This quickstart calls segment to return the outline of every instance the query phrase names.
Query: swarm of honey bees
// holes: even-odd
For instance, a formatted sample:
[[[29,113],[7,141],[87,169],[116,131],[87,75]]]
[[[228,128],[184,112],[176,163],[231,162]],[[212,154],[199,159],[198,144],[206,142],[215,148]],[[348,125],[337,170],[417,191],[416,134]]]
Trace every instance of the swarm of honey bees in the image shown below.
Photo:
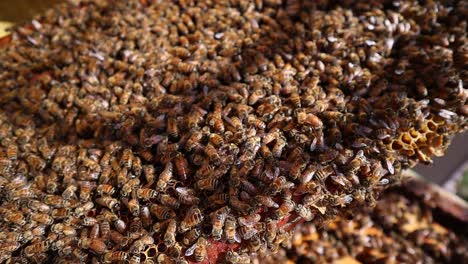
[[[291,241],[291,227],[304,221],[319,224],[363,204],[373,204],[375,193],[399,181],[399,172],[420,162],[430,163],[432,156],[442,155],[453,135],[467,129],[467,61],[466,16],[468,9],[466,1],[365,1],[217,0],[142,1],[71,0],[14,29],[9,43],[0,48],[0,218],[1,236],[0,259],[16,263],[78,263],[128,263],[247,262],[246,254],[276,252]]]
[[[465,263],[468,259],[468,230],[463,230],[462,223],[453,224],[452,228],[447,228],[447,221],[432,207],[431,202],[434,197],[424,200],[406,192],[401,193],[400,190],[393,189],[386,192],[374,209],[365,207],[354,214],[352,220],[345,217],[339,217],[329,222],[321,229],[310,223],[304,224],[294,231],[287,245],[274,255],[263,256],[253,259],[252,263],[346,263],[350,264],[369,263]]]

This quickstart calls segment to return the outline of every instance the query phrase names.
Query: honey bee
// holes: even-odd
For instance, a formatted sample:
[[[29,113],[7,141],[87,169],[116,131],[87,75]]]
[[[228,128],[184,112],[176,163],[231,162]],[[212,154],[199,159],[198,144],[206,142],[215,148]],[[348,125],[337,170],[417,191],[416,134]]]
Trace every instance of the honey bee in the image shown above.
[[[94,206],[94,203],[90,201],[76,207],[74,212],[75,216],[79,217],[83,215],[85,215],[90,211],[91,211]]]
[[[168,117],[167,120],[167,134],[173,138],[178,138],[179,136],[179,130],[176,117]]]
[[[141,263],[141,259],[140,254],[135,254],[131,256],[129,260],[129,263],[132,264],[137,264]]]
[[[142,224],[145,228],[150,226],[152,224],[152,220],[149,208],[146,206],[141,206],[140,211],[140,215],[142,222]]]
[[[230,250],[226,254],[226,262],[234,264],[247,264],[251,263],[250,257],[249,255],[244,253],[242,254],[240,254]]]
[[[144,167],[143,165],[143,170],[146,181],[150,186],[154,181],[155,177],[155,170],[154,166],[150,165],[145,165]]]
[[[46,241],[39,241],[41,242],[37,242],[28,246],[24,249],[24,252],[27,257],[30,257],[36,254],[43,253],[44,253],[49,249],[50,245],[50,243]]]
[[[164,241],[165,245],[169,247],[173,245],[177,241],[175,240],[175,236],[177,229],[177,223],[174,219],[170,219],[168,224],[165,235],[164,236]]]
[[[137,189],[140,183],[140,181],[138,178],[134,178],[129,180],[122,186],[122,187],[120,192],[122,197],[126,197],[129,196],[131,192],[135,189]]]
[[[178,175],[181,181],[186,181],[188,176],[191,174],[189,167],[188,161],[186,159],[183,154],[179,153],[177,153],[174,159],[174,163],[177,175]]]
[[[139,203],[137,199],[130,199],[126,204],[129,210],[132,215],[137,216],[140,214],[140,207]]]
[[[16,160],[18,157],[18,146],[15,144],[9,144],[6,149],[6,155],[8,159],[12,160]]]
[[[179,200],[171,196],[166,194],[161,194],[163,195],[159,195],[158,199],[161,204],[165,206],[167,206],[171,208],[175,209],[179,208],[180,204]]]
[[[82,225],[85,226],[93,226],[98,223],[98,220],[96,218],[92,217],[84,217],[82,220]]]
[[[150,212],[154,215],[160,220],[166,220],[175,217],[175,212],[168,208],[157,204],[151,204],[150,208]]]
[[[121,158],[119,162],[119,165],[128,169],[131,169],[132,165],[133,157],[133,153],[131,149],[127,148],[123,150]]]
[[[305,206],[301,204],[298,204],[295,209],[296,213],[306,221],[313,221],[311,220],[315,217],[311,210]]]
[[[115,187],[109,184],[101,184],[97,186],[96,191],[97,194],[102,196],[103,195],[113,195],[115,192]]]
[[[224,141],[223,137],[218,134],[214,133],[213,133],[209,135],[209,140],[212,145],[216,147],[219,147],[224,145]]]
[[[337,196],[332,199],[334,205],[336,206],[345,207],[345,206],[353,201],[353,196],[350,194],[347,195]]]
[[[54,219],[50,216],[46,214],[38,213],[34,214],[33,214],[31,218],[32,220],[42,224],[51,225],[54,221]]]
[[[119,207],[119,203],[118,200],[109,196],[102,196],[96,199],[95,198],[96,203],[104,207],[106,207],[110,209],[111,210],[117,209]]]
[[[284,201],[280,206],[273,214],[274,219],[281,219],[287,215],[292,211],[293,211],[295,207],[295,203],[292,200],[288,199]]]
[[[117,185],[118,187],[122,187],[128,180],[128,170],[127,168],[123,168],[121,169],[120,169],[117,175]]]
[[[233,243],[235,242],[240,243],[241,241],[240,237],[236,231],[237,227],[237,222],[235,218],[231,216],[228,216],[225,221],[224,232],[228,243]]]
[[[162,171],[156,184],[156,188],[158,191],[162,191],[166,190],[166,188],[169,182],[172,178],[173,174],[173,166],[172,162],[168,162],[168,164],[167,162],[163,171]]]
[[[194,258],[196,262],[201,262],[206,258],[207,252],[206,248],[208,245],[208,243],[205,238],[201,237],[200,237],[194,245],[186,250],[185,255],[185,256],[189,256],[194,255]]]
[[[86,202],[90,199],[91,193],[95,186],[94,185],[94,181],[93,183],[89,181],[82,181],[80,185],[80,201],[82,202]]]
[[[272,150],[273,157],[276,158],[280,158],[282,154],[283,150],[287,143],[286,139],[282,136],[278,138],[277,138]]]
[[[195,207],[191,207],[188,211],[184,218],[181,222],[179,228],[178,228],[181,233],[185,233],[185,232],[201,223],[203,221],[204,217],[199,208]]]
[[[33,154],[31,154],[27,156],[26,160],[27,162],[33,170],[37,171],[41,171],[46,167],[46,163],[44,160],[37,156]],[[10,162],[12,161],[7,160]]]
[[[182,244],[185,246],[187,246],[191,245],[198,239],[201,234],[201,232],[199,228],[194,228],[192,229],[186,233],[185,234],[182,240]]]
[[[215,240],[220,240],[222,236],[223,230],[224,225],[226,218],[230,211],[230,208],[225,206],[215,211],[211,214],[212,222],[212,236],[213,236]]]
[[[240,226],[252,226],[259,222],[261,218],[259,214],[255,213],[253,214],[247,216],[239,217],[238,216],[238,221]]]
[[[109,252],[104,254],[103,259],[103,263],[115,263],[122,262],[128,260],[129,256],[127,252],[121,251],[115,251],[113,252]]]
[[[272,197],[264,195],[256,195],[255,198],[256,201],[260,204],[267,207],[272,208],[277,208],[279,207],[278,203],[275,202]]]
[[[221,159],[216,148],[211,144],[207,144],[204,149],[204,152],[209,159],[213,162],[213,164],[217,165],[220,163]]]
[[[4,220],[11,223],[16,225],[23,226],[27,223],[26,219],[22,213],[18,211],[8,211],[4,216]]]
[[[31,210],[43,213],[49,212],[50,210],[50,206],[37,200],[30,200],[28,203],[28,208],[32,209]]]
[[[154,199],[158,197],[158,193],[156,190],[147,188],[140,188],[142,189],[137,189],[137,190],[136,194],[138,198],[144,200],[144,201],[148,201],[152,199]]]
[[[154,240],[152,236],[146,235],[135,241],[130,248],[129,251],[130,252],[134,254],[138,254],[143,251],[146,246],[154,243]]]

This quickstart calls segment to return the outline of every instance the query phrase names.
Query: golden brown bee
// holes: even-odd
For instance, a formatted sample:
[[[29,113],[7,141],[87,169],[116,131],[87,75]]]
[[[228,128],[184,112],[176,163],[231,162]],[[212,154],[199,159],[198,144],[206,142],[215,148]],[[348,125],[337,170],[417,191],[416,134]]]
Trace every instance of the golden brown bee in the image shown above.
[[[115,187],[109,184],[99,184],[96,189],[96,193],[101,196],[104,195],[113,195],[115,192]]]
[[[271,208],[277,208],[279,207],[278,203],[275,202],[272,197],[264,195],[257,195],[256,194],[255,199],[258,203],[263,205],[264,206]]]
[[[251,239],[253,236],[262,231],[263,231],[264,227],[262,226],[265,224],[261,223],[258,222],[253,225],[247,226],[243,226],[239,227],[238,232],[241,238],[247,240]]]
[[[31,210],[43,213],[51,211],[50,210],[50,206],[37,200],[30,200],[28,203],[28,208],[32,209]]]
[[[98,223],[98,220],[96,218],[92,217],[84,217],[82,220],[82,225],[85,226],[93,226]]]
[[[273,147],[272,151],[273,157],[278,158],[280,158],[284,148],[285,147],[287,143],[286,139],[282,136],[281,137],[277,139]]]
[[[154,243],[154,240],[152,236],[146,235],[135,241],[130,248],[129,251],[130,252],[134,254],[138,254],[143,251],[146,246]]]
[[[226,218],[230,211],[230,208],[225,206],[215,211],[211,214],[212,222],[212,236],[213,236],[215,240],[220,240],[222,236],[224,225]]]
[[[166,190],[166,188],[169,182],[172,178],[173,174],[173,166],[172,162],[168,162],[168,164],[167,162],[163,171],[162,171],[156,184],[156,188],[158,191],[162,191]]]
[[[117,175],[117,185],[118,187],[122,187],[128,180],[128,170],[127,168],[123,168],[121,169],[120,169]]]
[[[167,134],[173,138],[178,138],[179,136],[179,130],[177,121],[176,117],[168,117],[167,122],[167,126],[166,131],[167,129]]]
[[[46,162],[38,156],[31,154],[27,156],[26,160],[27,162],[33,170],[38,171],[42,171],[46,166]]]
[[[175,209],[179,208],[180,204],[179,200],[167,194],[161,194],[163,195],[159,195],[158,199],[161,204],[165,206],[167,206],[171,208]]]
[[[292,211],[293,211],[295,207],[295,203],[291,200],[288,199],[284,201],[283,202],[280,206],[273,214],[274,219],[281,219],[287,215]]]
[[[209,135],[209,140],[212,145],[216,147],[220,147],[220,146],[224,145],[224,141],[223,137],[218,134],[214,133],[213,133]]]
[[[131,169],[133,160],[133,153],[131,149],[127,148],[123,150],[121,158],[119,162],[119,165],[128,169]]]
[[[180,180],[182,181],[186,181],[188,176],[192,174],[191,173],[187,159],[185,158],[183,154],[179,153],[177,153],[174,159],[174,163],[177,175],[178,175]]]
[[[259,222],[261,218],[259,214],[255,213],[247,216],[238,217],[238,221],[240,226],[252,226]]]
[[[236,233],[237,226],[237,222],[235,218],[230,216],[228,216],[225,221],[224,231],[226,239],[228,243],[233,243],[235,242],[240,243],[241,241],[239,236],[237,232]]]
[[[188,211],[184,218],[181,222],[179,227],[178,228],[181,233],[185,233],[185,232],[201,223],[203,221],[204,217],[199,208],[195,207],[191,207]]]
[[[143,170],[146,181],[148,184],[152,184],[154,182],[155,176],[155,170],[154,166],[150,165],[145,165],[144,167],[143,165]]]
[[[80,201],[82,202],[86,202],[90,199],[91,193],[95,186],[94,184],[95,184],[94,182],[86,181],[82,181],[80,184]]]
[[[152,224],[152,220],[149,208],[146,206],[141,206],[140,209],[140,215],[142,222],[143,227],[148,227]]]
[[[175,241],[176,243],[175,237],[177,229],[177,223],[174,219],[170,219],[166,231],[164,235],[164,242],[167,247],[174,245]]]
[[[118,200],[109,196],[102,196],[100,197],[95,199],[95,202],[100,205],[108,208],[111,210],[113,210],[119,207],[119,203]]]
[[[138,198],[144,200],[144,201],[148,201],[152,199],[154,199],[158,197],[158,193],[156,190],[152,189],[144,188],[140,188],[142,189],[137,189],[137,190],[136,194]]]
[[[205,178],[207,179],[202,179],[196,182],[196,185],[199,190],[212,191],[213,191],[217,188],[218,184],[218,179],[214,178]]]
[[[135,254],[131,256],[129,260],[129,263],[132,264],[137,264],[141,263],[141,259],[140,254]]]
[[[8,211],[4,216],[4,220],[13,224],[15,224],[21,226],[25,225],[27,223],[26,220],[26,219],[22,213],[18,211]]]
[[[132,166],[132,170],[134,174],[136,177],[140,177],[143,169],[142,165],[141,160],[138,156],[133,156]]]
[[[101,236],[103,239],[107,239],[109,237],[110,233],[110,222],[105,219],[99,219],[99,227],[101,235]]]
[[[6,155],[8,159],[12,160],[16,160],[18,157],[18,146],[15,144],[9,144],[6,149]]]
[[[204,152],[206,155],[216,166],[217,163],[218,165],[221,160],[217,150],[212,144],[207,144],[204,149]]]
[[[175,217],[175,212],[168,208],[157,204],[151,204],[150,208],[150,212],[154,215],[160,220],[166,220]]]
[[[353,196],[350,194],[346,195],[336,196],[332,199],[334,205],[336,206],[345,207],[345,206],[353,201]]]
[[[194,258],[196,262],[201,262],[206,258],[207,252],[206,248],[208,245],[208,243],[204,237],[200,237],[197,241],[192,247],[188,248],[186,252],[185,251],[185,256],[189,256],[194,255]]]
[[[252,209],[252,207],[247,203],[240,200],[235,196],[230,196],[229,198],[229,202],[230,206],[236,210],[237,210],[243,214],[248,214]]]
[[[199,237],[201,234],[201,232],[199,228],[194,228],[184,234],[184,236],[182,240],[182,244],[186,246],[192,245]]]
[[[139,184],[140,184],[140,180],[138,178],[134,178],[129,180],[128,180],[122,187],[120,191],[121,196],[124,197],[128,197],[133,190],[138,188]]]
[[[49,249],[50,243],[46,241],[41,241],[43,242],[37,242],[31,245],[27,246],[24,250],[25,255],[28,257],[30,257],[34,255],[35,254],[44,253]]]
[[[298,204],[295,209],[296,213],[306,221],[312,221],[312,220],[315,216],[310,209],[305,206],[301,204]]]
[[[247,264],[251,263],[250,257],[249,255],[244,253],[240,254],[233,251],[228,251],[226,254],[226,262],[234,264]]]
[[[212,114],[210,118],[209,119],[208,124],[218,133],[224,133],[225,129],[224,123],[220,115],[216,114]]]
[[[140,207],[139,203],[137,199],[130,199],[130,200],[126,202],[126,204],[130,213],[135,216],[138,216],[140,213]]]
[[[104,254],[103,259],[103,263],[114,263],[123,262],[126,260],[128,260],[129,256],[127,252],[121,251],[116,251],[112,252],[109,252]]]
[[[81,215],[85,215],[90,211],[91,211],[94,206],[94,203],[90,201],[89,201],[75,208],[75,210],[74,214],[78,217],[83,216]]]

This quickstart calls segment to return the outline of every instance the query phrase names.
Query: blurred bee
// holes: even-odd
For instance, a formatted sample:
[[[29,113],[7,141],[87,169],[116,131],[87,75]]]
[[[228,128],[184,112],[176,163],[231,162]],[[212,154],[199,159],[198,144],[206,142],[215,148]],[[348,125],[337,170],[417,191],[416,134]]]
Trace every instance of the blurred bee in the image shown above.
[[[80,184],[80,201],[82,202],[86,202],[90,199],[91,193],[95,186],[95,184],[94,182],[86,181],[82,181]]]
[[[280,158],[282,154],[283,150],[287,143],[286,139],[282,136],[280,138],[276,139],[276,141],[273,147],[272,152],[274,158]]]
[[[172,219],[170,219],[166,231],[166,232],[164,235],[164,241],[165,245],[169,247],[173,245],[176,242],[175,237],[177,229],[177,224],[176,220]]]
[[[106,240],[109,237],[110,233],[110,222],[105,219],[99,219],[99,227],[101,235],[102,238]]]
[[[201,262],[206,258],[207,252],[206,248],[208,245],[208,243],[204,237],[200,237],[194,245],[186,250],[185,255],[185,256],[189,256],[194,255],[194,258],[196,262]]]
[[[248,203],[241,201],[235,196],[230,196],[229,198],[229,202],[230,206],[237,210],[243,214],[248,214],[252,209],[252,207]]]
[[[138,198],[144,200],[144,201],[148,201],[152,199],[154,199],[158,197],[158,193],[156,190],[152,189],[144,188],[140,188],[142,189],[137,189],[137,190],[136,194]]]
[[[145,228],[149,227],[152,223],[152,220],[149,208],[146,206],[141,206],[140,211],[140,216],[142,220],[142,224]]]
[[[301,204],[298,204],[295,208],[295,212],[306,221],[312,221],[312,220],[314,217],[314,215],[310,209],[305,206]]]
[[[33,214],[31,218],[34,221],[42,224],[51,225],[54,221],[54,219],[50,216],[48,214],[36,213],[37,214]]]
[[[33,154],[29,154],[26,159],[27,162],[33,170],[37,171],[41,171],[46,167],[46,163],[44,160],[37,156]]]
[[[198,228],[194,228],[184,234],[184,236],[182,240],[182,244],[185,246],[187,246],[191,245],[198,239],[201,234],[201,230]]]
[[[351,194],[347,194],[349,195],[336,196],[332,198],[332,203],[336,206],[345,207],[345,206],[353,201],[353,196]]]
[[[85,226],[95,226],[93,225],[98,224],[98,220],[96,218],[92,217],[84,217],[82,220],[82,225]]]
[[[173,166],[172,162],[168,162],[168,164],[167,162],[163,171],[162,171],[156,184],[156,188],[158,191],[162,191],[166,190],[166,188],[169,182],[172,178],[173,174]]]
[[[266,228],[265,237],[268,244],[271,244],[274,240],[276,236],[278,229],[277,221],[270,218],[269,218],[265,221],[266,225]]]
[[[212,145],[216,147],[220,147],[220,146],[224,145],[224,141],[223,137],[218,134],[214,133],[213,133],[209,135],[209,140]]]
[[[211,144],[207,144],[204,149],[204,152],[206,155],[210,160],[213,164],[217,165],[220,163],[221,159],[216,148]]]
[[[230,250],[226,254],[226,259],[225,257],[226,262],[234,264],[247,264],[251,263],[250,257],[249,255],[244,253],[240,254]]]
[[[179,136],[179,130],[176,117],[171,116],[167,118],[167,126],[166,128],[167,134],[173,138],[178,138]]]
[[[212,236],[213,236],[215,240],[220,240],[222,236],[223,230],[224,225],[226,218],[230,211],[230,208],[225,206],[215,211],[211,214],[212,222]]]
[[[184,218],[181,222],[179,228],[178,228],[181,233],[185,233],[185,232],[201,223],[203,221],[204,217],[199,208],[195,207],[191,207],[188,211]]]
[[[118,170],[117,179],[117,185],[118,187],[122,187],[128,180],[128,169],[124,167],[124,168]]]
[[[16,225],[23,226],[27,223],[26,219],[23,214],[19,211],[6,211],[8,212],[4,215],[4,219],[5,221]]]
[[[238,217],[238,221],[240,226],[252,226],[259,222],[261,218],[259,214],[255,213],[247,216]]]
[[[18,147],[17,145],[12,143],[13,144],[9,144],[6,149],[6,155],[8,159],[12,160],[16,160],[18,157]]]
[[[131,256],[129,260],[129,263],[132,264],[139,264],[141,263],[141,259],[140,254],[135,254]]]
[[[261,223],[258,222],[253,225],[247,226],[241,226],[238,230],[238,232],[241,238],[245,240],[249,240],[250,239],[255,235],[260,232],[263,231],[264,227],[262,226],[265,224]]]
[[[182,256],[182,247],[179,243],[175,243],[174,245],[169,248],[168,249],[167,251],[170,257],[171,256],[173,258],[178,258]]]

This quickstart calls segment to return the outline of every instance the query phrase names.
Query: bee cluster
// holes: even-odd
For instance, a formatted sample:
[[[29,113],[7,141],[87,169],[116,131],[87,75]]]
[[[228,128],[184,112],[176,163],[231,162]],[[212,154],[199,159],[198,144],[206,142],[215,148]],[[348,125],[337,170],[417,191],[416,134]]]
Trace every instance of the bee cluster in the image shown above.
[[[264,256],[254,259],[252,263],[464,263],[468,258],[468,239],[467,234],[456,230],[458,226],[454,225],[449,229],[429,203],[409,194],[403,194],[395,189],[385,193],[374,209],[364,208],[358,211],[351,220],[344,217],[339,217],[329,222],[321,229],[317,228],[314,224],[308,223],[295,230],[288,246],[282,249],[275,255]]]
[[[60,263],[92,262],[97,263],[178,263],[211,261],[248,262],[247,253],[275,251],[291,242],[290,228],[302,221],[320,223],[352,208],[373,202],[375,193],[399,180],[399,172],[419,161],[430,162],[430,157],[442,154],[453,135],[466,129],[468,112],[466,82],[466,22],[462,19],[468,8],[465,2],[373,1],[369,3],[322,1],[238,0],[204,1],[94,1],[73,1],[50,10],[27,26],[15,28],[10,43],[0,49],[0,189],[1,259],[15,263],[54,261]]]

